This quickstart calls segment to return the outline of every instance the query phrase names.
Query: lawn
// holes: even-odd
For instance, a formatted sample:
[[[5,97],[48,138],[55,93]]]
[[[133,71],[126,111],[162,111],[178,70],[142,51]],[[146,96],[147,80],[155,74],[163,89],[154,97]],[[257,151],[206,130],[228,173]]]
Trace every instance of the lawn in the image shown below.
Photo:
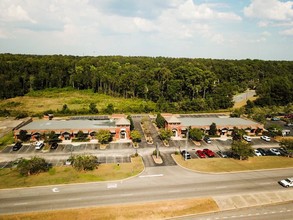
[[[181,155],[173,155],[174,158],[178,164],[182,166],[195,171],[206,172],[216,172],[214,173],[227,172],[248,171],[252,170],[267,169],[282,168],[293,167],[293,158],[283,157],[271,156],[253,157],[248,160],[244,160],[242,161],[230,158],[216,158],[196,159],[192,159],[185,161]]]
[[[80,183],[94,181],[106,181],[122,179],[137,175],[143,171],[144,167],[141,157],[133,157],[131,163],[109,164],[103,164],[99,165],[98,169],[92,171],[80,172],[77,171],[71,167],[61,166],[63,167],[54,167],[47,172],[36,175],[25,177],[20,176],[16,169],[0,169],[0,189],[8,188],[25,187],[39,186],[46,185],[65,184],[72,183]]]
[[[7,215],[0,216],[0,220],[24,220],[28,219],[32,220],[36,220],[40,219],[45,220],[53,220],[57,219],[68,220],[89,220],[87,219],[96,220],[101,219],[105,220],[120,219],[118,220],[131,219],[144,219],[148,220],[155,219],[163,219],[170,218],[178,216],[196,214],[216,211],[220,211],[218,207],[214,200],[210,198],[202,198],[200,199],[191,199],[173,200],[157,202],[153,202],[137,204],[132,204],[109,206],[105,206],[89,208],[72,209],[68,210],[47,211],[34,213],[15,214]]]
[[[133,98],[125,99],[92,92],[92,90],[75,90],[71,88],[64,88],[60,89],[54,88],[56,89],[49,89],[38,91],[33,91],[29,93],[22,97],[18,97],[2,100],[0,102],[0,108],[9,110],[13,111],[24,112],[22,111],[27,110],[26,112],[30,114],[36,114],[41,113],[48,110],[61,110],[64,104],[66,104],[70,110],[88,110],[90,103],[95,103],[100,113],[106,108],[108,104],[114,104],[114,109],[118,112],[143,112],[145,106],[151,109],[155,109],[155,103],[150,101],[145,101],[141,99]]]

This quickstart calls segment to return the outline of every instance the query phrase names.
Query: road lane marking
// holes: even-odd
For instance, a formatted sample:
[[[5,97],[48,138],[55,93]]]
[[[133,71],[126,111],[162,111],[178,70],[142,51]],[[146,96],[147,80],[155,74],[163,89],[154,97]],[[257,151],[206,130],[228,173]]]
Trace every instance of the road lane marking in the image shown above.
[[[15,203],[14,206],[25,205],[29,203],[25,202],[23,203]]]
[[[226,186],[219,186],[214,188],[218,189],[223,189],[228,187]]]
[[[133,194],[120,194],[120,196],[133,196]]]
[[[53,188],[52,190],[54,193],[59,192],[61,191],[57,188]]]
[[[161,177],[164,175],[162,174],[155,174],[151,175],[144,175],[138,176],[141,178],[155,177]]]
[[[178,193],[182,191],[179,190],[173,190],[169,191],[169,193]]]
[[[68,201],[74,201],[81,200],[81,198],[72,198],[68,199]]]
[[[111,184],[107,184],[107,187],[108,189],[113,188],[117,188],[117,184],[115,183],[109,183]]]

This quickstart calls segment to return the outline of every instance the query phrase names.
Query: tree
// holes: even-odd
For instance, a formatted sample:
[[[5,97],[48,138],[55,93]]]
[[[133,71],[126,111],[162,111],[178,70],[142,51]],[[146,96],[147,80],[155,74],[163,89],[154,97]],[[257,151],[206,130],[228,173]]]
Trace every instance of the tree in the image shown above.
[[[111,134],[109,130],[99,130],[96,135],[97,138],[100,143],[103,144],[109,143],[111,140],[112,139]]]
[[[293,140],[291,139],[282,139],[280,143],[280,146],[283,147],[284,147],[290,150],[293,150]]]
[[[134,129],[134,125],[133,120],[130,114],[129,116],[128,114],[127,118],[130,122],[130,130],[132,131]]]
[[[97,157],[93,155],[74,155],[70,157],[70,159],[72,163],[72,165],[76,170],[81,171],[81,170],[85,171],[90,170],[94,170],[98,165],[97,161]]]
[[[30,159],[21,158],[17,166],[17,170],[19,171],[20,175],[24,176],[28,176],[42,172],[47,172],[49,169],[50,168],[44,158],[42,158],[36,156]]]
[[[110,114],[110,115],[114,113],[114,105],[110,103],[111,104],[108,104],[105,110],[104,110],[106,114]]]
[[[173,134],[171,130],[170,129],[166,129],[166,130],[162,128],[162,129],[159,130],[159,135],[162,141],[163,140],[170,140],[170,138],[171,138]]]
[[[237,128],[238,127],[234,127],[231,135],[233,140],[234,141],[238,141],[242,140],[242,137],[245,133],[245,131]]]
[[[90,103],[89,108],[89,112],[93,114],[95,114],[99,112],[96,106],[96,104],[92,103]]]
[[[215,123],[213,123],[210,125],[209,134],[210,135],[212,135],[213,136],[217,134],[217,127]]]
[[[253,156],[254,152],[254,151],[251,145],[251,144],[241,141],[233,141],[232,145],[231,146],[231,150],[234,154],[239,156],[240,158],[238,159],[243,160],[247,159],[251,156]]]
[[[195,128],[191,128],[189,131],[189,138],[193,140],[198,141],[202,140],[203,135],[204,135],[202,130]]]
[[[76,133],[76,138],[79,140],[84,141],[87,137],[86,133],[85,135],[83,131],[79,130],[77,134]]]
[[[21,141],[25,142],[29,140],[29,136],[26,134],[29,133],[25,130],[20,130],[19,135],[20,136],[18,136]]]
[[[131,138],[133,142],[140,142],[141,140],[141,133],[140,132],[136,130],[132,130],[130,134]]]
[[[156,123],[158,128],[164,128],[165,126],[165,120],[163,116],[159,113],[158,112],[156,119]]]

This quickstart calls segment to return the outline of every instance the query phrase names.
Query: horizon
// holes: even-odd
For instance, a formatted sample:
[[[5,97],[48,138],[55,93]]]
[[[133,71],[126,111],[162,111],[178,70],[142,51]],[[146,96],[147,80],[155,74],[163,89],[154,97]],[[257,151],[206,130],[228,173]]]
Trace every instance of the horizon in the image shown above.
[[[239,60],[293,61],[293,0],[241,0],[237,1],[219,0],[151,0],[147,1],[139,0],[65,0],[61,1],[11,0],[0,2],[0,8],[2,12],[0,16],[0,53],[35,55],[92,56],[157,57],[199,59]]]

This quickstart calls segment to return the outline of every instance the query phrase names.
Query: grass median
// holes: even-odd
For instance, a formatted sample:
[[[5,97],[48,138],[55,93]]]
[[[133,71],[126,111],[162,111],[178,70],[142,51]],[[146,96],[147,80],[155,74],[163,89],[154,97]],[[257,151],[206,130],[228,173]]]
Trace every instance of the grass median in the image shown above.
[[[251,157],[247,160],[238,160],[230,158],[216,158],[196,159],[184,160],[181,155],[175,155],[173,156],[177,163],[183,167],[187,168],[191,170],[203,172],[210,172],[215,173],[228,172],[247,171],[254,170],[269,169],[282,168],[286,168],[293,167],[293,158],[274,156]]]
[[[30,176],[26,177],[20,176],[18,172],[15,168],[11,169],[7,168],[3,169],[0,169],[0,189],[8,188],[25,187],[39,186],[48,185],[63,184],[74,183],[81,183],[95,181],[106,181],[122,179],[137,175],[138,174],[143,171],[144,167],[141,157],[131,157],[131,163],[109,164],[103,164],[99,165],[98,169],[91,171],[76,171],[73,167],[69,166],[55,167],[51,168],[48,172]]]
[[[120,219],[118,220],[131,219],[144,219],[148,220],[155,219],[163,219],[170,218],[178,216],[187,215],[191,215],[209,212],[219,211],[219,208],[214,200],[210,198],[198,198],[196,199],[191,199],[173,200],[154,202],[109,206],[104,206],[89,208],[85,208],[65,210],[48,211],[33,213],[16,214],[6,215],[0,216],[0,219],[11,220],[23,220],[27,219],[34,220],[40,219],[45,220],[52,220],[56,219],[69,220],[89,220],[87,219],[96,220],[101,219],[105,220]]]

